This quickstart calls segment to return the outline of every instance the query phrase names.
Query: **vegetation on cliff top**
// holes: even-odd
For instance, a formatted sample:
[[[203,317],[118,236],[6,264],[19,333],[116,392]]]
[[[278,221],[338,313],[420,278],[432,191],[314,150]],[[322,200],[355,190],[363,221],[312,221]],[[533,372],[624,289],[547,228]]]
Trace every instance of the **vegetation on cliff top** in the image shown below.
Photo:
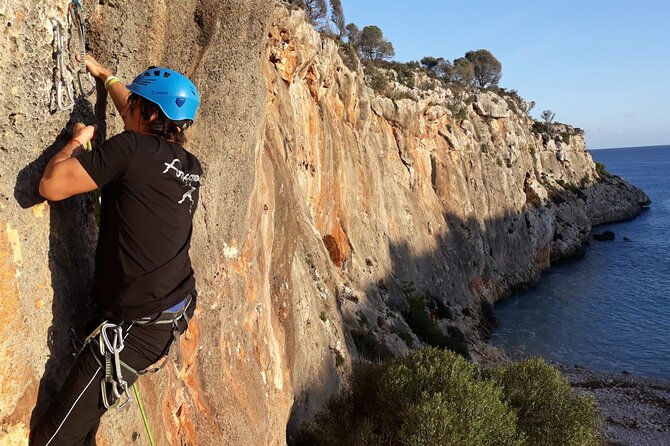
[[[593,400],[587,397],[574,395],[567,381],[554,369],[539,359],[532,359],[487,371],[482,370],[462,357],[446,350],[427,348],[407,356],[374,363],[361,363],[356,366],[347,389],[329,403],[329,410],[304,427],[301,444],[325,446],[402,445],[415,446],[451,444],[466,446],[505,445],[523,446],[538,445],[571,445],[588,446],[601,444],[599,429],[600,423]]]
[[[451,61],[443,57],[425,56],[420,61],[400,62],[390,60],[394,55],[393,44],[385,37],[381,28],[375,25],[367,25],[361,29],[354,23],[347,24],[342,6],[341,0],[285,0],[289,6],[303,8],[307,18],[324,37],[331,38],[338,43],[342,60],[350,69],[357,70],[362,63],[366,75],[365,82],[378,94],[395,100],[402,99],[416,99],[416,90],[431,90],[439,85],[457,92],[473,89],[485,89],[508,98],[511,110],[529,114],[536,102],[526,100],[520,97],[516,90],[507,90],[498,86],[502,75],[502,65],[488,49],[473,50]],[[550,128],[556,115],[548,109],[542,113],[542,121],[536,121],[537,124],[544,124],[544,128],[553,131],[545,132],[553,137],[558,133]],[[533,126],[533,132],[542,134],[538,126]],[[581,129],[574,129],[575,134],[581,133]],[[566,131],[560,134],[565,138]],[[398,89],[397,85],[407,87]]]
[[[393,44],[385,37],[381,28],[375,25],[367,25],[361,29],[354,23],[346,24],[344,13],[340,0],[287,0],[288,4],[304,9],[307,17],[320,33],[337,41],[340,46],[342,57],[346,64],[354,69],[359,65],[353,58],[354,53],[369,69],[374,70],[381,62],[390,60],[395,54]],[[400,73],[409,71],[426,74],[445,83],[454,83],[477,88],[497,87],[502,74],[502,65],[486,48],[466,52],[464,56],[456,59],[452,62],[442,57],[437,58],[430,56],[424,57],[421,62],[415,61],[405,63],[395,62],[392,67],[384,67]]]

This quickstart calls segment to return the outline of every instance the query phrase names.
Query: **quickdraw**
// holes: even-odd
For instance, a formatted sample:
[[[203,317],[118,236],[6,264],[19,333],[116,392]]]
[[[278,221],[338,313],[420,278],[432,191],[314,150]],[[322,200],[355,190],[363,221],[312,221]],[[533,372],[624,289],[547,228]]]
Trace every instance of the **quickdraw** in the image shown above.
[[[79,66],[77,72],[77,78],[79,86],[80,96],[86,97],[92,94],[96,88],[95,80],[86,68],[86,40],[85,42],[86,31],[83,6],[79,0],[74,0],[69,4],[67,19],[68,29],[72,40],[73,30],[76,26],[78,38],[78,46]],[[57,61],[56,92],[56,99],[57,105],[60,110],[70,110],[75,104],[75,95],[71,83],[67,81],[65,76],[66,70],[64,43],[65,42],[62,22],[56,17],[51,17],[49,20],[51,21],[54,38],[54,54]]]
[[[57,60],[57,70],[58,72],[56,88],[57,105],[60,110],[68,110],[74,106],[74,95],[70,84],[66,81],[65,76],[63,43],[63,26],[60,20],[53,16],[50,20],[52,24],[54,37],[54,43],[55,49],[54,53]]]
[[[86,30],[84,16],[84,10],[82,5],[79,0],[73,0],[70,4],[69,8],[68,21],[71,30],[76,25],[79,37],[79,69],[77,73],[80,90],[83,96],[88,96],[94,92],[96,88],[95,81],[90,73],[86,70],[86,40],[85,42]]]
[[[104,372],[104,377],[101,381],[101,392],[103,403],[106,409],[114,408],[121,409],[132,400],[127,382],[124,380],[121,368],[123,366],[127,368],[129,367],[120,360],[120,354],[124,347],[124,337],[122,326],[104,321],[85,339],[83,345],[88,346],[93,350],[94,357]],[[110,403],[110,395],[114,401]],[[125,401],[121,396],[126,395]],[[133,326],[131,325],[126,332]],[[100,359],[96,353],[99,353]]]
[[[101,390],[103,402],[105,408],[116,408],[121,409],[132,400],[127,383],[123,378],[121,370],[122,363],[119,356],[124,347],[123,340],[123,332],[121,326],[111,323],[104,323],[101,328],[99,344],[100,353],[105,359],[104,370],[105,376],[101,383]],[[114,400],[111,404],[108,400],[107,386],[111,386],[111,392]],[[126,394],[126,400],[121,403],[123,394]],[[108,330],[111,330],[112,334],[111,339]]]

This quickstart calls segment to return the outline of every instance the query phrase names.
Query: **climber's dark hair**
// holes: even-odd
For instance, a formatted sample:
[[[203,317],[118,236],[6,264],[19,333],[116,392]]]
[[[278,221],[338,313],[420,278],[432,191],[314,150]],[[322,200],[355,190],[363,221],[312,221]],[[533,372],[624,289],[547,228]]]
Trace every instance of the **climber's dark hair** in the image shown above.
[[[184,145],[187,141],[184,131],[192,124],[192,120],[173,121],[166,117],[158,105],[132,92],[128,99],[128,105],[132,111],[139,103],[141,117],[148,122],[149,131],[153,134],[178,143]],[[156,118],[150,122],[151,117],[155,114]]]

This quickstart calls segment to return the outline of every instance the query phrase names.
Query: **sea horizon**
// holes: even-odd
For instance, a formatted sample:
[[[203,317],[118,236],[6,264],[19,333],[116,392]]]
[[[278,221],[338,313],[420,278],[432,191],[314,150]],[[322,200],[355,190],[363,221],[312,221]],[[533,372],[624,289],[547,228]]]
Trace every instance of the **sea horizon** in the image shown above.
[[[670,147],[670,142],[666,144],[657,144],[651,145],[635,146],[605,147],[599,148],[587,148],[588,151],[614,150],[621,149],[650,149]]]

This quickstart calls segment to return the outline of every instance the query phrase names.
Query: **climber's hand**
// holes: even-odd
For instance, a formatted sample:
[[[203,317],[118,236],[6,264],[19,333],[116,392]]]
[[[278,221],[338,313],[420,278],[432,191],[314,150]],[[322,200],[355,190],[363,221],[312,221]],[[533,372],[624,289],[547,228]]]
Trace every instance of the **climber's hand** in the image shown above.
[[[95,130],[95,126],[86,126],[79,122],[74,125],[73,130],[72,140],[77,142],[79,144],[86,146],[87,142],[90,141],[93,137]]]
[[[111,71],[98,62],[93,56],[86,54],[86,66],[88,71],[95,77],[103,81],[104,81],[112,74]]]
[[[39,184],[39,193],[45,198],[52,201],[58,201],[82,193],[95,190],[98,186],[76,158],[76,152],[80,145],[85,145],[93,137],[95,129],[93,126],[84,126],[81,122],[74,125],[72,138],[62,149],[53,156],[47,165]]]

